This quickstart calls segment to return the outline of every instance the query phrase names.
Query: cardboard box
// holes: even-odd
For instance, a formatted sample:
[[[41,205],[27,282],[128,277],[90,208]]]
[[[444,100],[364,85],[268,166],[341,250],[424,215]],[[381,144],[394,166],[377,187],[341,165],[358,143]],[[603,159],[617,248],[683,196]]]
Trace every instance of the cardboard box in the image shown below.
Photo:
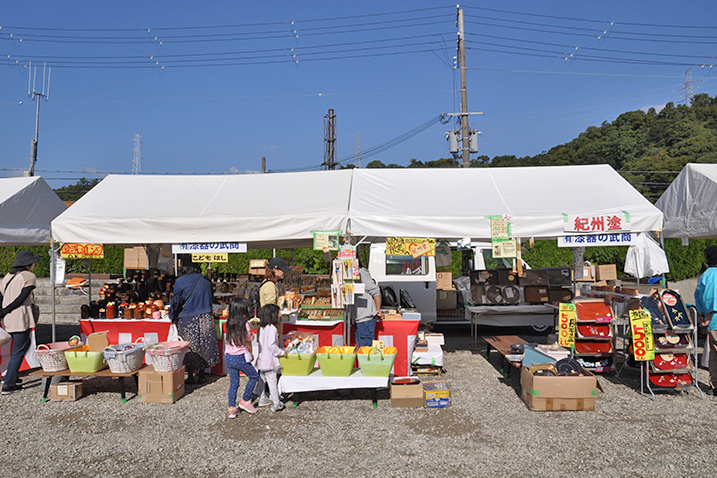
[[[107,336],[109,331],[99,331],[93,333],[88,336],[88,342],[89,350],[93,352],[104,352],[102,351],[111,344]]]
[[[390,383],[391,407],[424,408],[424,391],[421,383],[397,385]]]
[[[139,373],[137,398],[140,402],[149,403],[165,403],[170,404],[175,402],[184,395],[185,389],[185,368],[183,365],[179,370],[168,372],[156,372],[152,366],[141,369]]]
[[[436,274],[436,288],[439,290],[449,290],[453,289],[452,276],[452,271],[437,271]]]
[[[592,265],[585,264],[583,270],[583,277],[581,278],[575,278],[575,281],[593,282],[595,279],[595,267],[596,266]]]
[[[583,369],[584,376],[580,377],[533,376],[527,367],[522,367],[521,374],[521,396],[530,410],[539,411],[557,411],[572,410],[593,411],[595,407],[595,399],[597,392],[597,381],[594,375]]]
[[[446,382],[444,381],[427,381],[422,383],[423,387],[424,400],[426,408],[443,408],[451,405],[450,391]]]
[[[265,276],[267,272],[268,264],[268,260],[262,259],[255,259],[249,261],[249,273],[253,275],[261,276]]]
[[[60,383],[51,385],[50,396],[50,401],[75,401],[82,397],[82,382],[62,382]]]
[[[426,332],[424,336],[429,345],[439,345],[441,346],[445,345],[445,341],[444,336],[442,333],[430,333]]]
[[[607,265],[600,265],[596,266],[596,280],[599,281],[617,280],[617,269],[615,264],[611,264]]]
[[[383,313],[382,320],[402,320],[403,318],[402,314],[394,311],[384,311]]]
[[[141,269],[145,270],[148,269],[149,263],[147,254],[145,248],[140,246],[126,249],[124,251],[124,269]]]
[[[454,288],[454,290],[437,290],[437,295],[436,310],[457,309],[457,292]]]

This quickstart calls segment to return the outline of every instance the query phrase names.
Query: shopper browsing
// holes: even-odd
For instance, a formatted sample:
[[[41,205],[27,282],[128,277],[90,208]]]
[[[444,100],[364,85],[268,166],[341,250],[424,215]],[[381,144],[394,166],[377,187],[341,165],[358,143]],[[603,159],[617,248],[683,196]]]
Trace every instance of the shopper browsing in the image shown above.
[[[715,395],[717,388],[717,278],[717,246],[713,245],[705,249],[705,253],[707,268],[699,278],[698,283],[694,295],[697,308],[703,319],[701,325],[708,328],[709,360],[710,388],[707,392],[711,395]]]
[[[355,342],[358,347],[367,346],[372,346],[375,338],[376,319],[382,317],[381,309],[381,293],[379,287],[371,276],[368,270],[362,267],[359,271],[360,278],[359,282],[365,285],[365,292],[354,295],[354,305],[349,306],[349,312],[355,323]]]
[[[256,366],[260,374],[261,380],[268,385],[269,391],[269,398],[267,395],[265,388],[261,385],[262,393],[259,402],[259,406],[267,406],[271,404],[271,411],[279,411],[284,409],[284,405],[280,402],[277,383],[277,374],[280,368],[280,365],[277,357],[286,355],[284,351],[278,346],[278,333],[277,326],[280,322],[280,310],[278,306],[273,304],[268,304],[261,308],[259,314],[261,320],[258,335],[258,350],[256,360]]]
[[[252,334],[248,324],[248,300],[241,298],[234,298],[230,301],[226,326],[225,361],[230,379],[230,383],[228,395],[228,418],[235,418],[237,414],[237,404],[236,400],[240,382],[240,372],[245,374],[249,379],[245,387],[242,400],[238,402],[238,408],[250,413],[256,413],[257,409],[250,403],[251,395],[260,375],[252,365],[253,358],[252,351]]]

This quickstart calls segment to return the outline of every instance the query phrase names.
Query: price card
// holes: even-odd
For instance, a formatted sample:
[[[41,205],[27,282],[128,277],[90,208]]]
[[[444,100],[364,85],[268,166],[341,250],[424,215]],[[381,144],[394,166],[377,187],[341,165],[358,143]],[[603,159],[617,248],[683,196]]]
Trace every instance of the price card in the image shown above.
[[[576,323],[576,316],[575,305],[572,303],[559,303],[559,327],[558,331],[559,335],[558,340],[558,345],[569,348],[573,346],[575,341]]]
[[[634,352],[635,361],[647,361],[654,360],[655,356],[654,339],[652,331],[650,314],[645,309],[643,309],[629,311],[632,336],[632,340]]]
[[[205,262],[221,262],[225,263],[228,262],[228,253],[192,253],[192,262],[198,263]]]

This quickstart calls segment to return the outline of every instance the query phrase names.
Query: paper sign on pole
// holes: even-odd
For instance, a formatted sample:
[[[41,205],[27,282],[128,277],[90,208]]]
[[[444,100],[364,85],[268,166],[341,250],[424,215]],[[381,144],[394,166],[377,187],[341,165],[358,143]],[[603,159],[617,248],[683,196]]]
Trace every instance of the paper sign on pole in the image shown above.
[[[198,263],[205,262],[219,263],[220,262],[224,263],[228,262],[228,253],[192,253],[192,262]]]
[[[651,320],[650,314],[643,309],[629,311],[632,336],[632,340],[634,352],[635,361],[647,361],[654,360],[655,355],[654,338],[652,333]]]
[[[574,345],[575,340],[576,322],[576,314],[575,305],[572,303],[559,303],[559,328],[558,345],[563,347],[570,348]]]

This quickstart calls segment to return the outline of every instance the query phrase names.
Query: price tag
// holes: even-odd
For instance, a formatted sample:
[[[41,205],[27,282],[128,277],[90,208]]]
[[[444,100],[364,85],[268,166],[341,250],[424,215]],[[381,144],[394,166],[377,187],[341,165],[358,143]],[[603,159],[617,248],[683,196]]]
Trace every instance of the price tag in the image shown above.
[[[638,310],[633,310],[629,311],[632,336],[632,340],[634,353],[634,357],[636,361],[647,361],[654,360],[655,355],[654,340],[651,324],[651,318],[648,312],[642,308]]]
[[[576,314],[575,305],[572,303],[559,303],[559,332],[558,345],[569,348],[573,346],[575,341],[576,323]]]
[[[192,262],[198,262],[196,263],[207,262],[217,263],[220,262],[228,263],[228,253],[192,253]]]

